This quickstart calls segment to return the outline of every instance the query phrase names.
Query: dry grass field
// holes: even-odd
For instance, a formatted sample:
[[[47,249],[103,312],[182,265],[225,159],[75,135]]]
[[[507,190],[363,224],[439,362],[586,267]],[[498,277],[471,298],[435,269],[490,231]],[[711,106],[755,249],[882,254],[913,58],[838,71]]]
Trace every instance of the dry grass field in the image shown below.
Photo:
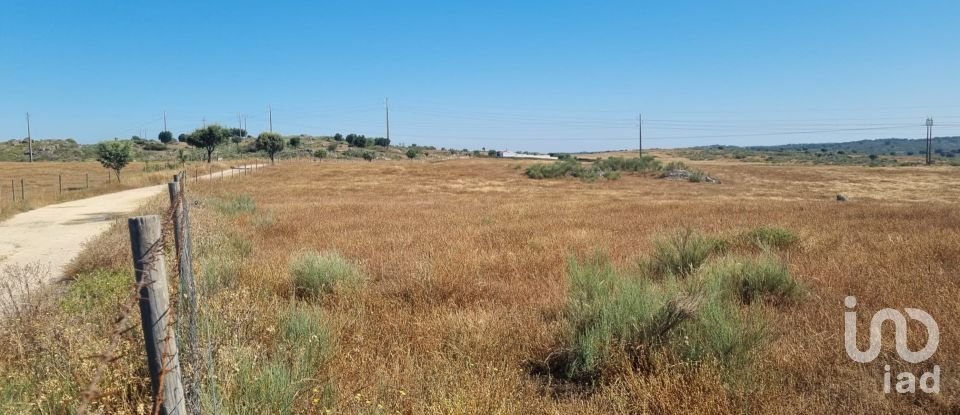
[[[202,336],[213,345],[208,359],[217,366],[205,380],[204,406],[222,413],[396,413],[408,414],[579,413],[957,413],[960,407],[960,298],[960,177],[956,168],[898,168],[774,166],[721,161],[690,163],[721,179],[722,184],[692,183],[625,174],[620,180],[587,182],[574,179],[532,180],[523,175],[523,167],[535,162],[487,159],[425,162],[286,163],[247,178],[191,188],[202,301]],[[551,377],[541,368],[561,349],[572,324],[570,263],[603,254],[617,270],[643,278],[643,265],[657,249],[654,239],[689,229],[729,241],[733,253],[747,259],[763,255],[757,248],[736,245],[737,236],[762,226],[784,227],[799,237],[796,243],[773,252],[803,289],[792,302],[758,301],[733,310],[765,321],[762,341],[736,371],[719,360],[683,361],[667,351],[650,352],[656,363],[640,367],[615,353],[597,378],[587,382]],[[60,288],[61,293],[37,299],[31,319],[8,319],[0,344],[0,413],[61,413],[76,405],[99,363],[95,356],[106,348],[119,303],[128,295],[132,275],[125,224],[119,224],[74,263],[79,279]],[[940,346],[931,359],[917,366],[901,363],[888,332],[880,358],[870,364],[853,363],[844,351],[844,297],[857,296],[862,349],[870,314],[882,308],[916,307],[927,311],[941,324]],[[150,403],[139,327],[120,336],[120,358],[107,366],[93,408],[106,413],[143,413]],[[884,364],[898,371],[941,368],[941,393],[883,394]],[[342,280],[310,291],[295,281],[316,260],[340,259]],[[911,323],[911,347],[920,348],[925,330]],[[839,191],[851,197],[845,204],[833,200]],[[144,212],[164,210],[162,199]]]
[[[164,162],[133,162],[122,170],[119,184],[113,171],[104,168],[97,162],[0,162],[0,220],[20,212],[51,204],[75,200],[102,194],[151,185],[165,183],[175,172],[180,170],[180,166],[169,166]],[[187,168],[192,175],[199,171],[204,174],[228,168],[228,163],[214,163],[209,166],[205,163],[188,163]],[[244,162],[230,162],[238,165]]]

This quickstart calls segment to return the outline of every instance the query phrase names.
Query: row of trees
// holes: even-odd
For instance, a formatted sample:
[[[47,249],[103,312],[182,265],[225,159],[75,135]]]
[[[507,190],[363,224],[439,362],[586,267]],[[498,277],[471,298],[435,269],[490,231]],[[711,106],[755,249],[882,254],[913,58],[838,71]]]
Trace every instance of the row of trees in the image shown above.
[[[217,147],[226,143],[232,138],[243,137],[247,135],[245,130],[233,128],[229,129],[216,125],[210,125],[196,130],[189,134],[182,134],[178,137],[179,141],[206,151],[206,160],[209,164],[212,160],[212,155]],[[133,160],[133,150],[130,141],[110,141],[99,144],[97,148],[97,159],[104,167],[114,171],[119,183],[121,170]],[[266,153],[274,164],[276,154],[282,151],[288,143],[279,133],[265,132],[259,135],[255,141],[255,148]],[[173,136],[168,130],[160,133],[158,138],[165,144],[172,142]],[[295,137],[297,147],[299,143],[299,137]],[[292,145],[295,139],[290,139]]]
[[[349,134],[345,136],[337,132],[333,137],[335,141],[340,142],[346,141],[350,146],[361,148],[364,148],[372,146],[381,146],[386,147],[390,145],[390,141],[388,138],[378,137],[369,138],[361,134]]]

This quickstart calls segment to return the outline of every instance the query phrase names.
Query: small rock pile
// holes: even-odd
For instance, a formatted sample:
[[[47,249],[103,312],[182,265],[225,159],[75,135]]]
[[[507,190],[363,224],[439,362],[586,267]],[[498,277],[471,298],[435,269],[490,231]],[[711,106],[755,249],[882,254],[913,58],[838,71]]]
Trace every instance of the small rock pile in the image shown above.
[[[695,172],[685,169],[673,169],[662,172],[661,177],[667,179],[675,180],[694,181],[719,184],[721,182],[717,179],[700,172]],[[692,180],[691,178],[695,179],[699,176],[700,180]]]

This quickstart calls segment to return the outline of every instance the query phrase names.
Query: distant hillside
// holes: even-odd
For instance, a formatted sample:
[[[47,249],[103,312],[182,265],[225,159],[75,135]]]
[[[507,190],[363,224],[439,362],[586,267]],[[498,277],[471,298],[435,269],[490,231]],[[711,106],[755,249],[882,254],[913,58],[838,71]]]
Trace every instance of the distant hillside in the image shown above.
[[[692,160],[708,160],[729,158],[749,162],[786,163],[887,166],[921,164],[926,153],[926,144],[924,139],[909,139],[888,138],[835,143],[790,144],[769,146],[745,146],[714,145],[675,150],[677,154]],[[933,139],[933,163],[938,164],[960,165],[960,137],[938,137]]]
[[[843,151],[848,153],[863,154],[889,155],[893,153],[904,155],[924,154],[926,150],[926,139],[918,139],[886,138],[836,143],[793,144],[770,146],[749,146],[744,148],[749,150],[764,151],[800,150],[821,151],[825,149],[829,152]],[[934,154],[960,154],[960,135],[951,137],[934,137],[933,142]]]
[[[95,158],[92,146],[81,145],[72,139],[51,139],[49,140],[35,140],[33,144],[34,155],[34,159],[38,161],[77,161]],[[25,139],[23,140],[12,139],[5,141],[0,141],[0,161],[22,161],[27,159],[28,155],[28,145]]]

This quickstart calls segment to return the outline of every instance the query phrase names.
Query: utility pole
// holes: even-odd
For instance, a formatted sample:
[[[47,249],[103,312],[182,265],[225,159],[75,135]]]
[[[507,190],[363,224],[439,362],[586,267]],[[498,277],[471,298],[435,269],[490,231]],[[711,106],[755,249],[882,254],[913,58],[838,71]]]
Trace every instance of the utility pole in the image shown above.
[[[203,129],[204,128],[206,127],[206,121],[205,116],[202,120]]]
[[[389,103],[388,98],[385,98],[385,103],[386,125],[386,138],[389,142],[390,137],[390,133],[389,112]]]
[[[642,156],[642,113],[638,113],[638,153],[641,158]]]
[[[269,131],[272,132],[273,132],[272,123],[272,106],[268,105],[268,111]]]
[[[163,113],[164,131],[168,131],[167,126],[167,118],[165,110]]]
[[[28,142],[29,162],[33,162],[34,157],[33,159],[32,139],[30,121],[30,115],[28,111],[26,114],[26,118],[28,134],[27,140]]]
[[[926,128],[926,164],[930,166],[933,162],[932,157],[932,135],[933,119],[930,117],[928,117],[925,122]]]

